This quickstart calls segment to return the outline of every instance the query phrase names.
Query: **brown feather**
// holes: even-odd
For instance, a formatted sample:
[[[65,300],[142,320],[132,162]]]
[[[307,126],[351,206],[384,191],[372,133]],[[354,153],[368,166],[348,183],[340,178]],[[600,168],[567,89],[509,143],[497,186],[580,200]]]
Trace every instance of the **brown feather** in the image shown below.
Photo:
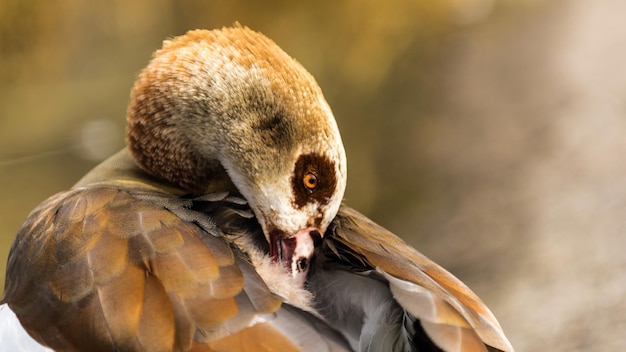
[[[165,288],[159,278],[144,272],[145,288],[141,305],[141,316],[137,335],[142,347],[140,350],[149,351],[171,351],[174,346],[185,346],[189,345],[190,341],[180,337],[184,336],[179,328],[180,323],[176,320],[175,307],[171,302],[171,296],[167,294]]]
[[[96,187],[67,192],[46,202],[31,215],[20,232],[9,263],[9,279],[5,299],[27,328],[41,341],[55,348],[101,345],[104,350],[115,347],[126,349],[170,350],[175,345],[187,349],[198,329],[208,329],[232,318],[239,311],[234,298],[243,292],[244,276],[235,262],[233,252],[223,240],[207,234],[197,225],[182,221],[164,208],[132,196],[133,192],[105,187]],[[256,306],[269,313],[280,306],[280,301],[270,298],[275,304],[268,306],[265,296],[272,297],[268,290],[251,289]],[[28,256],[32,259],[28,262],[17,260]],[[41,217],[53,217],[52,221],[40,220]],[[29,291],[26,300],[19,295]]]

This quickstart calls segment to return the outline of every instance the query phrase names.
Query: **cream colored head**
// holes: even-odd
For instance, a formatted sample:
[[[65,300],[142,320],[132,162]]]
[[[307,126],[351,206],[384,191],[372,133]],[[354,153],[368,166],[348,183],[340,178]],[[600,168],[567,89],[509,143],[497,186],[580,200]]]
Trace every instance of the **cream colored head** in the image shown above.
[[[141,167],[151,174],[189,191],[200,193],[212,182],[212,177],[223,167],[236,187],[249,202],[268,239],[272,231],[280,231],[288,237],[308,229],[315,229],[322,234],[338,210],[346,185],[346,158],[340,135],[332,113],[313,77],[297,62],[286,54],[272,41],[261,34],[240,26],[213,31],[197,30],[164,42],[163,48],[155,53],[151,62],[140,74],[132,91],[128,115],[127,141],[131,151]]]

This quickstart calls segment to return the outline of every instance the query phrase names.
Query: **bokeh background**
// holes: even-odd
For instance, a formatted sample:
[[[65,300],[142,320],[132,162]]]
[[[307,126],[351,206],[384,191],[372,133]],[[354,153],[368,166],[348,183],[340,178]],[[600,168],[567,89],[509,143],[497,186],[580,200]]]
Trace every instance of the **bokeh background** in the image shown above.
[[[333,109],[343,135],[349,162],[347,202],[398,234],[472,287],[494,312],[518,351],[591,351],[626,350],[626,76],[626,2],[618,0],[457,0],[247,1],[140,0],[130,1],[34,1],[2,0],[0,4],[0,270],[3,274],[8,249],[23,219],[38,203],[56,192],[68,188],[99,161],[123,146],[125,110],[132,81],[164,39],[197,28],[218,28],[238,21],[269,36],[314,74]]]

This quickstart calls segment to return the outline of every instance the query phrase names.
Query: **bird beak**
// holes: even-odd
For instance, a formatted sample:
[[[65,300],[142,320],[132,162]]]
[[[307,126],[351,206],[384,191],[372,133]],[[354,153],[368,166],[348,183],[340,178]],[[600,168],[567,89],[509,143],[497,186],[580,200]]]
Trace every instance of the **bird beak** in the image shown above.
[[[274,230],[270,232],[270,255],[275,263],[280,263],[295,278],[304,284],[315,248],[321,241],[321,235],[317,228],[309,228],[299,232],[294,235],[290,236],[279,230]]]

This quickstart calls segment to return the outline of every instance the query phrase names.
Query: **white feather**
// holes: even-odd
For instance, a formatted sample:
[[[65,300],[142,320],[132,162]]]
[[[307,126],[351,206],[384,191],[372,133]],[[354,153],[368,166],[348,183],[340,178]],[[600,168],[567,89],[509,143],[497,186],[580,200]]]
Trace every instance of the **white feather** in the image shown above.
[[[52,350],[41,345],[32,338],[24,329],[17,318],[8,305],[4,304],[0,306],[0,346],[3,351],[26,352],[52,352]]]

